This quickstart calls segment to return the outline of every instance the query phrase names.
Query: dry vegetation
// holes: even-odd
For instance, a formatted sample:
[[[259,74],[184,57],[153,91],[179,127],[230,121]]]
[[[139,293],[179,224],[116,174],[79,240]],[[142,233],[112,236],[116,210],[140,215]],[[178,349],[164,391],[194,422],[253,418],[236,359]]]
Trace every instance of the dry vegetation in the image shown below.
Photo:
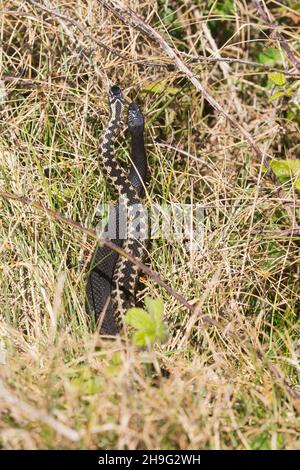
[[[296,224],[300,197],[289,180],[280,186],[264,170],[262,160],[232,123],[216,112],[158,43],[132,26],[123,23],[97,0],[34,1],[0,0],[0,127],[1,210],[0,241],[0,329],[3,363],[0,367],[0,448],[177,449],[293,449],[300,448],[299,317],[299,230],[289,231]],[[151,172],[148,184],[148,202],[201,203],[206,208],[202,246],[190,253],[184,243],[153,240],[148,263],[177,291],[197,307],[192,315],[150,278],[143,275],[141,297],[146,294],[163,299],[169,332],[168,343],[143,352],[133,346],[128,334],[111,342],[100,338],[87,327],[84,309],[84,289],[87,264],[95,242],[87,235],[30,206],[4,197],[3,191],[23,195],[88,227],[96,226],[95,205],[110,196],[97,161],[97,142],[107,115],[107,88],[115,82],[120,83],[127,98],[140,101],[146,116],[147,147]],[[272,66],[286,71],[286,87],[296,87],[300,72],[249,0],[140,2],[132,0],[129,5],[162,36],[184,64],[226,112],[248,131],[269,160],[299,158],[299,121],[296,94],[269,101],[276,88],[267,78]],[[266,1],[270,14],[289,44],[296,61],[299,44],[299,1]],[[124,125],[119,139],[118,156],[128,162],[128,136]],[[281,51],[282,60],[264,63],[259,54],[269,47]],[[229,63],[202,59],[221,57],[235,59]],[[161,90],[144,89],[162,81]],[[213,325],[202,321],[202,317],[212,319]]]

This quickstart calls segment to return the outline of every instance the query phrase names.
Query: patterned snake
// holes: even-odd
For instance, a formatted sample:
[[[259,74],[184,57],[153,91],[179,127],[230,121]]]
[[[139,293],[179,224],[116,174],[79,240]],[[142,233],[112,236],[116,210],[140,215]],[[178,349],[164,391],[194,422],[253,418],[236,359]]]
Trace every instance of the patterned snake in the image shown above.
[[[120,88],[115,85],[109,90],[109,99],[110,115],[101,137],[99,146],[101,167],[105,178],[119,197],[119,203],[109,215],[108,226],[113,228],[113,235],[108,237],[118,246],[123,248],[139,259],[143,258],[147,233],[147,226],[144,212],[141,207],[141,198],[144,193],[144,187],[147,171],[147,158],[144,145],[144,118],[140,109],[136,104],[130,103],[128,111],[128,126],[131,136],[131,147],[132,163],[128,177],[114,158],[113,146],[120,123],[124,102]],[[122,328],[122,319],[127,309],[134,299],[139,274],[136,266],[107,247],[99,245],[95,249],[89,269],[86,290],[86,307],[88,314],[97,321],[101,315],[100,328],[100,334],[116,335]]]

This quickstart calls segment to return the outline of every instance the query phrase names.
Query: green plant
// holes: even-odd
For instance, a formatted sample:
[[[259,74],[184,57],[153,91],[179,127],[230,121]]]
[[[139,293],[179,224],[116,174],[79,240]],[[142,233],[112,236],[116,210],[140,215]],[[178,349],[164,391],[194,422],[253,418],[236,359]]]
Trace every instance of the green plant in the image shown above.
[[[152,345],[156,342],[164,342],[167,338],[167,330],[166,326],[163,322],[163,302],[159,299],[154,299],[148,296],[145,299],[145,309],[135,307],[128,310],[124,320],[130,326],[136,330],[133,336],[133,343],[138,346],[143,347],[148,345]]]
[[[294,183],[294,187],[300,191],[300,159],[288,159],[286,160],[280,160],[271,162],[270,166],[276,175],[280,180],[283,184],[287,181],[292,179]]]

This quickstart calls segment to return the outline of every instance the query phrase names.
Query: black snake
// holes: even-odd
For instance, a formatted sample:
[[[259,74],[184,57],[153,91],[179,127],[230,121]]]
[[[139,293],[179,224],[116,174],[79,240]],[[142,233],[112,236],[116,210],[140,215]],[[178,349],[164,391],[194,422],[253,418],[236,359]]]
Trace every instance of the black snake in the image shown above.
[[[118,246],[123,248],[139,259],[143,257],[147,235],[147,225],[144,212],[141,206],[141,198],[144,193],[144,187],[147,171],[147,158],[144,145],[144,119],[141,110],[135,103],[130,103],[128,111],[128,126],[131,136],[131,155],[132,163],[128,177],[114,158],[113,146],[120,123],[124,102],[120,88],[115,85],[109,91],[110,116],[101,136],[99,148],[101,167],[104,175],[111,187],[119,195],[119,202],[110,215],[108,224],[116,230],[114,235],[109,238]],[[122,319],[127,309],[133,301],[138,280],[138,270],[136,266],[107,247],[100,244],[95,249],[89,269],[86,290],[86,306],[88,314],[98,320],[101,314],[100,334],[116,335],[122,329]],[[128,214],[125,221],[124,214]]]

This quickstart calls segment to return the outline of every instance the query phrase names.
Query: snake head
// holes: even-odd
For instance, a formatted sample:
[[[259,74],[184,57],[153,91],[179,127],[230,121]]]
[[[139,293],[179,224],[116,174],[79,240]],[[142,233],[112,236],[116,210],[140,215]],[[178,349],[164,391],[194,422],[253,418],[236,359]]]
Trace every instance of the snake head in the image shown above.
[[[123,99],[121,90],[119,86],[118,85],[114,85],[110,88],[109,93],[109,99],[112,104],[116,102],[117,101],[121,101],[119,102],[123,103]]]
[[[130,132],[132,133],[137,132],[141,132],[144,128],[144,117],[138,105],[134,103],[129,104],[128,113],[128,127]]]

